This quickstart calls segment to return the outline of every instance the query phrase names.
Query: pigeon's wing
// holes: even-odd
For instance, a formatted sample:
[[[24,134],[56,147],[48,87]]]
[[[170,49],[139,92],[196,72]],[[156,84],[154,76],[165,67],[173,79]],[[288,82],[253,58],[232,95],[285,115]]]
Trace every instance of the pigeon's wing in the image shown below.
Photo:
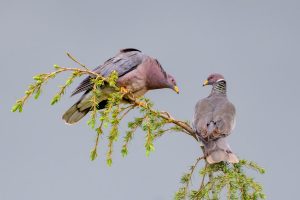
[[[198,101],[195,107],[195,111],[193,119],[193,123],[192,123],[194,131],[202,138],[205,138],[207,134],[207,124],[212,120],[213,116],[213,112],[214,108],[208,98],[201,99],[203,100]]]
[[[136,69],[138,65],[139,65],[143,62],[144,58],[144,54],[142,54],[140,50],[130,48],[128,49],[123,49],[115,56],[109,59],[102,65],[101,65],[93,70],[93,72],[95,72],[105,77],[109,76],[113,71],[117,72],[119,77],[121,77],[130,72]],[[82,81],[77,88],[73,91],[72,96],[79,93],[92,89],[93,85],[90,81],[92,77],[90,76],[89,76]]]
[[[224,98],[221,103],[217,105],[213,115],[215,115],[214,116],[213,120],[216,128],[216,137],[226,136],[230,134],[234,128],[235,124],[235,120],[236,112],[234,105],[229,101],[226,99],[228,98]]]
[[[229,102],[226,97],[222,98],[217,97],[217,98],[211,97],[213,98],[206,98],[200,101],[196,104],[194,117],[194,121],[193,125],[194,129],[201,138],[207,141],[212,140],[229,135],[234,127],[235,121],[235,108],[232,103]]]

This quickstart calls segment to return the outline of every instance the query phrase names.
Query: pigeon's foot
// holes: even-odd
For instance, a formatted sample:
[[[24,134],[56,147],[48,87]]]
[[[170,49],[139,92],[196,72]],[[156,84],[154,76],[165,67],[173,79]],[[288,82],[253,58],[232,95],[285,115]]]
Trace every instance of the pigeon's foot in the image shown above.
[[[120,91],[125,94],[129,93],[129,90],[124,87],[122,87],[121,86]]]
[[[147,103],[138,101],[137,100],[136,104],[141,107],[147,108]]]

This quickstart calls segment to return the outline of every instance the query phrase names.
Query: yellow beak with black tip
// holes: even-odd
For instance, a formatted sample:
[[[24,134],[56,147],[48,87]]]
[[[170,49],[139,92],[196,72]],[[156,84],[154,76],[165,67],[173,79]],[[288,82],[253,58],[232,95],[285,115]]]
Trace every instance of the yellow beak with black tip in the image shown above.
[[[179,90],[178,86],[174,86],[173,89],[177,94],[179,94]]]
[[[203,86],[209,85],[207,84],[209,83],[208,80],[205,80],[203,84]]]

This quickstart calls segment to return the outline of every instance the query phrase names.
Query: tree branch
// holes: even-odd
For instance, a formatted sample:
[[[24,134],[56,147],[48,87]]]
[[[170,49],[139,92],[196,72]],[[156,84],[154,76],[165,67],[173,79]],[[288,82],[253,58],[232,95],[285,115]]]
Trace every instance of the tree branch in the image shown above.
[[[51,103],[52,105],[59,101],[68,86],[72,83],[74,79],[82,75],[89,75],[93,84],[92,93],[93,95],[91,101],[92,102],[91,117],[88,123],[97,133],[96,140],[90,155],[92,161],[97,157],[97,149],[100,137],[103,133],[102,127],[106,128],[109,124],[111,128],[108,138],[107,164],[110,166],[112,163],[113,143],[119,138],[119,124],[128,113],[135,108],[139,106],[142,117],[136,117],[133,121],[128,123],[128,130],[124,138],[124,142],[121,152],[123,156],[127,155],[128,145],[138,127],[146,133],[145,141],[146,155],[154,150],[153,140],[161,133],[164,133],[170,130],[179,131],[184,133],[192,137],[198,142],[200,142],[195,132],[189,123],[174,118],[168,112],[160,111],[153,109],[153,104],[147,99],[137,99],[130,92],[122,91],[117,85],[118,74],[114,70],[108,77],[104,77],[97,73],[88,69],[85,65],[81,63],[70,54],[66,53],[69,58],[85,69],[62,67],[54,65],[56,71],[50,73],[40,74],[34,77],[35,83],[30,85],[24,96],[16,102],[12,109],[13,112],[17,111],[22,112],[22,106],[33,93],[36,100],[41,92],[41,87],[50,79],[54,78],[57,74],[67,71],[72,71],[73,73],[67,80],[65,84],[54,97]],[[194,190],[188,191],[192,176],[200,160],[205,159],[205,154],[203,146],[201,148],[204,156],[198,158],[195,163],[183,177],[181,182],[184,184],[175,195],[175,199],[185,200],[188,193],[192,200],[205,198],[212,199],[216,199],[223,188],[227,186],[228,193],[228,198],[237,198],[240,192],[242,198],[252,199],[265,198],[263,191],[262,186],[251,178],[247,177],[241,169],[243,167],[247,167],[255,170],[262,174],[264,173],[264,169],[260,167],[255,163],[242,160],[237,164],[230,165],[224,162],[217,163],[211,165],[205,162],[205,166],[201,171],[202,179],[198,190]],[[115,91],[108,96],[106,107],[100,111],[97,110],[99,89],[104,83]],[[124,99],[129,100],[129,105],[121,108],[121,103]],[[95,129],[97,114],[100,114],[100,125]],[[206,176],[209,176],[209,180],[205,181]],[[168,126],[173,123],[176,126]]]
[[[129,99],[136,105],[143,108],[148,109],[153,113],[157,114],[158,115],[162,118],[166,120],[170,123],[172,123],[180,127],[184,130],[185,130],[184,133],[188,134],[188,135],[193,137],[196,141],[199,141],[196,135],[196,134],[189,124],[185,122],[178,120],[177,120],[170,115],[170,114],[166,112],[162,112],[149,108],[148,107],[146,104],[142,103],[135,98],[128,96]]]

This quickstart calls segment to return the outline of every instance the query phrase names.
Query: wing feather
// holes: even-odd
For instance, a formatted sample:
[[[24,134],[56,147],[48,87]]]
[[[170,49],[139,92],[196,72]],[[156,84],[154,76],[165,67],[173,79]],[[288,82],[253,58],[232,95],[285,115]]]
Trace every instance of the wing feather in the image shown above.
[[[201,100],[196,104],[193,125],[194,129],[201,138],[207,141],[210,140],[214,140],[218,138],[226,136],[230,134],[234,127],[235,119],[235,108],[232,103],[229,102],[226,97],[224,98],[213,98],[215,99],[206,98]]]
[[[104,62],[104,64],[99,66],[92,71],[95,72],[105,77],[109,76],[113,71],[117,72],[119,77],[121,77],[130,72],[134,70],[143,62],[145,55],[141,53],[142,52],[136,49],[129,48],[127,49],[123,49],[115,56],[111,58]],[[89,77],[86,77],[72,93],[71,96],[75,95],[84,91],[91,90],[93,85],[90,81],[92,77],[88,76]]]

